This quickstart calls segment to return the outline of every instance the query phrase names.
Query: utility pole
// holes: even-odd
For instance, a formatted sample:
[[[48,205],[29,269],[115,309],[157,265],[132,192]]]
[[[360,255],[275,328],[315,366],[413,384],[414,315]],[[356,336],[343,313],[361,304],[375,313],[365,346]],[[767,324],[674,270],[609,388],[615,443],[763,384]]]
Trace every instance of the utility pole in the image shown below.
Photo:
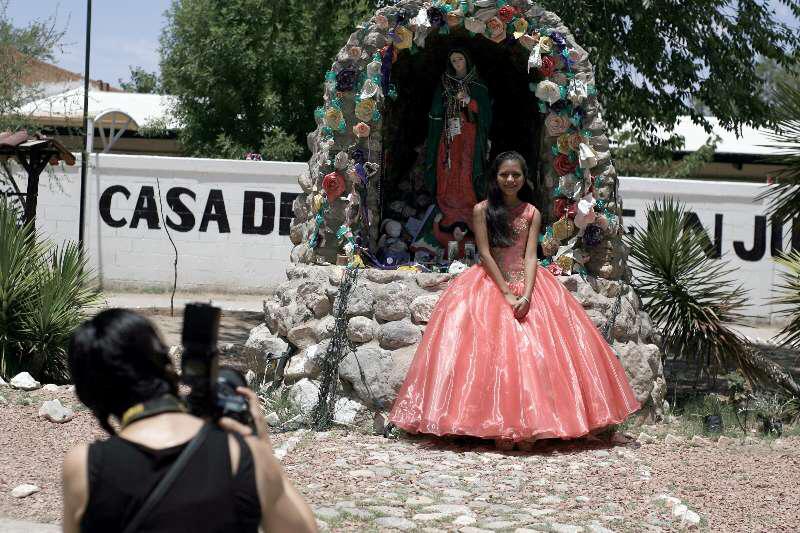
[[[79,236],[78,238],[80,250],[84,250],[84,232],[86,184],[87,176],[90,140],[93,136],[94,132],[89,130],[88,107],[88,102],[90,79],[90,52],[91,30],[92,0],[87,0],[87,16],[86,33],[85,56],[84,87],[84,96],[83,125],[86,136],[82,153],[81,162],[80,198],[79,215]]]

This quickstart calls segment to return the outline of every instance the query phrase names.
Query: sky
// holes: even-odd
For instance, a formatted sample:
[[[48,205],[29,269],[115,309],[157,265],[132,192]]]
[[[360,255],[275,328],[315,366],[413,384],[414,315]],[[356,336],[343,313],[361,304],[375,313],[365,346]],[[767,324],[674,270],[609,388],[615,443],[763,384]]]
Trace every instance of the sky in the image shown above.
[[[149,71],[158,71],[158,41],[164,21],[164,14],[172,0],[93,0],[90,78],[118,85],[120,79],[127,80],[129,76],[129,66],[140,66]],[[26,26],[32,19],[53,16],[57,27],[66,32],[62,49],[56,53],[56,64],[68,70],[82,73],[84,69],[84,53],[87,0],[8,0],[8,14],[16,26]],[[780,19],[800,29],[800,23],[792,16],[790,11],[777,0],[772,0],[772,4]],[[35,3],[36,9],[30,9]]]

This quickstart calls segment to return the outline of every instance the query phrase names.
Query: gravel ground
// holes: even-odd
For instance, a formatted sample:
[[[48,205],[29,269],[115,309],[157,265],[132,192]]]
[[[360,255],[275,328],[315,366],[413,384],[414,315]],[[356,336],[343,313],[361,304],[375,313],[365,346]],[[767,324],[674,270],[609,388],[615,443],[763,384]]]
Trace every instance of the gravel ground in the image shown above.
[[[313,506],[323,529],[334,531],[518,531],[597,532],[680,531],[694,527],[712,531],[795,531],[800,529],[800,438],[790,437],[772,441],[747,438],[748,445],[737,441],[725,446],[710,442],[697,446],[656,436],[654,443],[541,443],[531,452],[499,452],[479,441],[459,443],[411,436],[390,440],[353,431],[338,430],[324,433],[292,432],[273,436],[275,447],[290,477]],[[0,517],[56,524],[60,518],[60,463],[64,453],[75,444],[104,436],[102,431],[69,390],[21,392],[2,387],[0,407]],[[58,425],[38,418],[37,411],[43,400],[55,398],[76,410],[74,420]],[[41,491],[22,499],[13,498],[9,492],[23,482],[38,485]],[[669,427],[645,427],[652,434],[666,434]],[[687,507],[686,520],[672,516]],[[696,512],[699,524],[691,525],[692,514]]]

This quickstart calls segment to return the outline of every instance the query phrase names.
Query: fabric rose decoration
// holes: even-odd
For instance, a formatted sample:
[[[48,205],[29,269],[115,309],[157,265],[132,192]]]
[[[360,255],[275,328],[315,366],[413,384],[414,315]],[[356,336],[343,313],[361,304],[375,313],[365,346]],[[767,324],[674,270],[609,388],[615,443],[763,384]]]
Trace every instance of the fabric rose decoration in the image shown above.
[[[574,174],[568,174],[560,177],[559,178],[558,186],[563,194],[567,196],[572,196],[575,190],[576,180]]]
[[[545,125],[548,135],[553,137],[558,136],[567,132],[570,126],[570,122],[567,118],[555,113],[549,113],[545,120]]]
[[[345,177],[340,172],[336,171],[323,176],[322,186],[329,200],[332,200],[341,196],[345,189]]]
[[[451,28],[456,28],[460,26],[463,18],[463,13],[459,10],[454,10],[447,13],[446,17],[447,25]]]
[[[537,98],[546,102],[552,104],[561,99],[561,90],[558,85],[548,80],[540,81],[536,88],[535,94]]]
[[[546,78],[550,78],[555,73],[556,65],[556,59],[551,56],[544,56],[541,61],[541,65],[539,68],[539,72]]]
[[[509,24],[513,19],[516,15],[516,10],[513,6],[509,5],[505,5],[499,9],[498,14],[498,18],[505,24]]]
[[[540,37],[539,43],[542,48],[542,52],[548,54],[546,53],[551,53],[555,45],[551,38],[547,36]]]
[[[375,100],[371,99],[365,99],[367,100],[362,100],[356,105],[355,112],[356,117],[360,120],[364,122],[368,122],[372,120],[376,107]]]
[[[586,142],[586,140],[580,133],[574,133],[570,135],[569,141],[570,149],[576,152],[578,152],[581,144]]]
[[[555,262],[562,270],[565,275],[571,273],[572,268],[574,264],[573,258],[569,255],[562,255],[556,258]]]
[[[362,54],[362,50],[359,46],[354,46],[348,49],[348,55],[351,59],[356,60],[360,59]]]
[[[520,17],[513,21],[512,25],[514,32],[513,34],[515,39],[519,39],[525,35],[527,31],[528,27],[528,21],[524,18]]]
[[[579,62],[587,57],[586,51],[579,49],[570,49],[569,52],[569,59],[573,62]]]
[[[340,92],[348,92],[352,91],[355,85],[357,74],[356,70],[348,67],[339,71],[336,75],[336,90]]]
[[[381,14],[377,14],[379,15],[376,15],[374,20],[376,25],[379,29],[384,30],[388,29],[389,23],[388,18]]]
[[[324,204],[322,195],[318,194],[317,194],[313,197],[312,202],[312,210],[314,213],[318,213],[322,208]]]
[[[583,197],[577,204],[577,208],[575,218],[575,225],[580,229],[586,228],[587,226],[595,221],[596,215],[594,210],[595,200],[591,193]]]
[[[465,20],[465,28],[470,32],[477,34],[483,34],[486,30],[486,24],[482,21],[474,17],[470,17]]]
[[[540,36],[536,33],[532,35],[523,35],[518,39],[520,43],[528,49],[531,50],[538,44]]]
[[[371,129],[369,125],[364,122],[360,122],[353,127],[353,132],[356,137],[361,138],[365,138],[369,136]]]
[[[393,38],[396,50],[400,50],[407,49],[411,47],[413,40],[413,33],[406,27],[399,27],[394,30],[394,38]]]
[[[493,17],[486,23],[486,27],[489,34],[489,39],[495,43],[499,43],[506,39],[506,25],[497,17]]]
[[[568,156],[563,154],[560,154],[554,159],[553,166],[557,173],[561,176],[572,173],[576,170],[577,166],[575,162],[571,161]]]
[[[340,109],[333,107],[329,107],[325,112],[324,118],[324,122],[326,126],[332,129],[339,129],[343,120],[343,115]]]
[[[550,239],[545,239],[542,243],[542,249],[543,255],[547,257],[552,256],[557,253],[560,245],[558,241],[552,238],[548,238]]]
[[[554,276],[559,276],[563,274],[563,272],[561,268],[555,263],[552,263],[547,266],[547,270],[551,272]]]
[[[602,241],[602,236],[603,230],[597,225],[593,224],[586,227],[583,236],[583,241],[585,245],[591,247],[599,245]]]
[[[339,151],[336,155],[334,159],[334,165],[336,169],[341,170],[346,169],[349,165],[350,159],[348,154],[343,151]]]
[[[568,155],[571,150],[570,141],[571,137],[569,133],[564,133],[558,137],[557,142],[557,147],[560,153]]]
[[[607,219],[605,215],[598,215],[595,220],[595,224],[601,228],[604,231],[608,230],[609,226],[609,222],[608,217]]]

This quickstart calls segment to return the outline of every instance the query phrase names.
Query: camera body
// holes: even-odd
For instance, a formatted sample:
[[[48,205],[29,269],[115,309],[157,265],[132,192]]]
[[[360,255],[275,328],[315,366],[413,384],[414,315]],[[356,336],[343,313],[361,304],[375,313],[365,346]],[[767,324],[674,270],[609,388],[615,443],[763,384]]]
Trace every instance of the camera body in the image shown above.
[[[244,376],[235,368],[219,366],[219,354],[217,346],[220,317],[220,309],[211,305],[202,303],[190,303],[185,306],[182,336],[183,353],[181,362],[182,382],[191,389],[186,399],[191,414],[205,418],[218,419],[224,416],[232,418],[246,425],[254,427],[247,400],[236,392],[236,387],[247,386]]]

